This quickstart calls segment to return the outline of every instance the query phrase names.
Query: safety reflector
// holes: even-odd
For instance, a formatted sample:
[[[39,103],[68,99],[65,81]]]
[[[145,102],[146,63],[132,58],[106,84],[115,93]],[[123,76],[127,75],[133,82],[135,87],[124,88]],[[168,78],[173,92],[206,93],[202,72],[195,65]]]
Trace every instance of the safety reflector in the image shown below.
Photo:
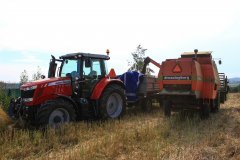
[[[180,66],[179,65],[178,63],[174,68],[173,71],[174,73],[178,73],[182,72],[182,70]]]

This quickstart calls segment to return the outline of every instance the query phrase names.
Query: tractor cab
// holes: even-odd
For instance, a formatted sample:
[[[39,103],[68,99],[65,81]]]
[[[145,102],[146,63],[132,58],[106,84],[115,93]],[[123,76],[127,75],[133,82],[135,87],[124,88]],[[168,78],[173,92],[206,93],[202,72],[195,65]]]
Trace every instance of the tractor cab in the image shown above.
[[[110,59],[110,57],[106,55],[101,55],[86,53],[70,53],[72,54],[67,54],[60,57],[60,59],[56,59],[53,55],[50,62],[49,69],[48,78],[55,77],[56,74],[58,76],[56,77],[66,78],[70,78],[72,83],[72,89],[74,94],[79,96],[82,97],[89,97],[94,87],[99,80],[106,76],[108,72],[107,70],[106,63],[105,61]],[[57,71],[56,72],[57,67],[57,63],[55,62],[60,62],[60,66],[59,66]]]

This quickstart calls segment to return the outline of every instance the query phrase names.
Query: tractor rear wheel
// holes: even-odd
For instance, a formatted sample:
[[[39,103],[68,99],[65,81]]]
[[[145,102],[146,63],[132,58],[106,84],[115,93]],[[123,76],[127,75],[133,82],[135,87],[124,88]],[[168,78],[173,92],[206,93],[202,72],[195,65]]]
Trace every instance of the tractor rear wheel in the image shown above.
[[[37,122],[39,126],[40,127],[44,127],[49,126],[54,128],[64,123],[68,123],[75,120],[76,118],[76,114],[72,104],[64,100],[57,99],[59,100],[52,100],[48,101],[39,108],[37,115]]]
[[[124,115],[126,108],[126,99],[124,95],[124,91],[122,87],[118,85],[109,85],[104,91],[102,97],[101,95],[100,104],[100,115],[102,119],[114,119],[119,118]]]

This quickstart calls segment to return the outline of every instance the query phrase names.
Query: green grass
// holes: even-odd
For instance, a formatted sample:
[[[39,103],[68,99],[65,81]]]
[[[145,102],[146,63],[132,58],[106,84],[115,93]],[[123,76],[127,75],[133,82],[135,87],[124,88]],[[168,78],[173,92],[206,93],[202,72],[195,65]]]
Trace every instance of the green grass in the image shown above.
[[[173,114],[172,118],[165,118],[160,108],[155,108],[154,113],[146,114],[135,111],[133,115],[131,110],[122,120],[117,120],[98,123],[97,122],[89,123],[79,122],[64,126],[57,130],[49,129],[45,132],[37,131],[22,130],[10,128],[0,132],[0,159],[87,159],[91,160],[98,159],[115,159],[119,160],[126,159],[200,159],[240,159],[240,94],[230,94],[227,103],[221,106],[220,112],[216,114],[212,114],[210,118],[206,120],[201,120],[198,115],[193,115],[185,117],[178,113]]]

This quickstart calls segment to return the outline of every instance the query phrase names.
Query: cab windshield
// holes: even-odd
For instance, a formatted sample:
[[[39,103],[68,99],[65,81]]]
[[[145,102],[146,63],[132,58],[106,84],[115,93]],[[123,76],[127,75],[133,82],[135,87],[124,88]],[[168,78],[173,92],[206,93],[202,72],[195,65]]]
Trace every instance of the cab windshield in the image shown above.
[[[62,66],[61,70],[60,77],[73,77],[71,78],[79,77],[80,75],[79,67],[80,65],[80,60],[65,60],[61,63],[63,63]]]

